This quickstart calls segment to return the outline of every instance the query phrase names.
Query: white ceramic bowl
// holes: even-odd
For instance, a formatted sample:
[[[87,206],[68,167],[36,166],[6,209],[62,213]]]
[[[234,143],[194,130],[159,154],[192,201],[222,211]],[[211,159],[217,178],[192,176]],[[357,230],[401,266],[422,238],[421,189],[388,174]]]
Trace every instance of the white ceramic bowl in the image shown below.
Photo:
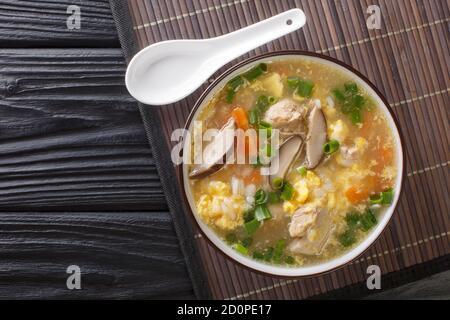
[[[401,191],[404,172],[404,157],[401,136],[399,132],[397,122],[386,100],[370,81],[357,71],[337,60],[319,54],[299,51],[278,51],[253,57],[236,65],[225,72],[212,83],[199,99],[192,111],[187,123],[186,128],[190,130],[194,119],[196,119],[198,114],[208,102],[230,79],[255,65],[259,63],[287,59],[308,59],[331,65],[350,75],[355,82],[374,98],[385,114],[391,128],[396,147],[396,164],[398,171],[394,187],[395,195],[393,202],[379,218],[378,224],[370,231],[362,242],[344,254],[322,263],[298,267],[291,267],[270,265],[240,254],[220,239],[210,227],[203,222],[196,212],[196,208],[188,181],[188,165],[182,165],[182,171],[183,183],[186,197],[193,215],[205,237],[228,257],[237,262],[247,267],[267,274],[288,277],[310,276],[330,271],[343,266],[359,256],[372,245],[386,227],[392,216],[396,207]]]

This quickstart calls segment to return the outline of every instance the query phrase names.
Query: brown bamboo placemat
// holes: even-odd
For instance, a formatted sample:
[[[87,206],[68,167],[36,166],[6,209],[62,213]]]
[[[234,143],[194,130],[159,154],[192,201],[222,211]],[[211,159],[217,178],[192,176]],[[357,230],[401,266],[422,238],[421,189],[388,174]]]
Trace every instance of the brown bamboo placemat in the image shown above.
[[[176,170],[169,161],[170,135],[174,129],[183,127],[191,109],[207,84],[182,101],[166,107],[140,107],[170,207],[192,279],[198,297],[208,297],[209,290],[213,298],[228,299],[248,299],[259,298],[290,299],[307,298],[357,286],[359,295],[370,293],[361,283],[365,282],[367,265],[377,264],[393,284],[396,278],[414,279],[414,265],[426,270],[448,269],[450,252],[449,147],[449,93],[450,89],[449,68],[450,63],[449,40],[450,2],[446,0],[340,0],[319,0],[315,1],[297,0],[238,0],[234,1],[204,0],[128,0],[128,8],[119,8],[115,0],[111,1],[123,48],[128,58],[139,49],[155,42],[171,39],[204,38],[221,35],[295,7],[303,8],[308,20],[303,29],[255,50],[237,60],[241,60],[255,54],[281,49],[299,49],[319,52],[333,57],[353,66],[367,76],[387,97],[400,124],[405,140],[407,175],[402,196],[393,219],[384,233],[362,257],[341,269],[324,275],[303,279],[285,280],[252,272],[226,259],[200,235],[185,213],[185,204],[181,203],[179,183]],[[380,5],[382,18],[381,30],[368,30],[366,23],[368,5]],[[129,9],[131,26],[124,27],[124,17]]]

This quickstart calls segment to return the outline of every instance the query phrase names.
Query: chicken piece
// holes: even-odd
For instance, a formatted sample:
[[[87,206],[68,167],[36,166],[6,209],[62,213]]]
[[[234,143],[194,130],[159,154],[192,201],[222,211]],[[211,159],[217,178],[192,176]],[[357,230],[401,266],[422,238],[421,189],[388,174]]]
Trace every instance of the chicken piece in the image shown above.
[[[327,244],[333,229],[331,225],[331,219],[329,213],[326,209],[318,209],[317,216],[314,225],[309,227],[307,231],[308,234],[302,237],[297,237],[292,240],[286,248],[294,254],[316,255],[320,255]],[[310,237],[310,233],[312,233],[315,235]]]
[[[291,237],[301,237],[305,235],[308,230],[315,222],[317,218],[318,210],[308,207],[302,207],[296,211],[292,217],[291,222],[289,228],[289,232]]]
[[[304,120],[307,110],[305,107],[298,104],[291,99],[287,98],[282,100],[281,100],[270,107],[266,112],[264,117],[264,121],[272,125],[272,127],[278,129],[283,133],[305,133],[305,127]]]

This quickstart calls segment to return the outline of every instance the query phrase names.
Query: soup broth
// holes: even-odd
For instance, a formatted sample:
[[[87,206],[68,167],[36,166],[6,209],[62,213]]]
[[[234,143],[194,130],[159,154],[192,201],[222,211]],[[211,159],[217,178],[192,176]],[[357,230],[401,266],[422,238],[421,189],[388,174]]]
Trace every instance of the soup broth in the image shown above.
[[[271,61],[258,65],[234,78],[209,100],[194,120],[201,123],[203,132],[208,129],[257,130],[266,129],[270,137],[277,130],[281,142],[275,151],[271,145],[258,146],[256,152],[250,150],[248,137],[243,149],[237,150],[236,143],[229,147],[236,153],[246,152],[246,159],[256,159],[256,163],[231,164],[188,165],[189,185],[196,208],[196,214],[218,235],[239,253],[269,264],[292,266],[308,265],[335,258],[355,246],[368,235],[388,206],[392,203],[396,176],[394,139],[384,113],[372,97],[347,74],[335,66],[311,59],[302,58]],[[286,163],[286,170],[265,175],[261,169],[270,167],[276,157],[281,165]],[[210,143],[203,146],[203,151],[212,153],[210,146],[220,140],[217,135]],[[264,165],[258,161],[262,153],[271,160]]]

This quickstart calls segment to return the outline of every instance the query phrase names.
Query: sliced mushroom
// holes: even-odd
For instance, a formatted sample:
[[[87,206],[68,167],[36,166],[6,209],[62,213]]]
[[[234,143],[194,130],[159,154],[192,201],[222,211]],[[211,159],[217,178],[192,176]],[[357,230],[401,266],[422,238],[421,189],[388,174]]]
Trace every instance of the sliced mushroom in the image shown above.
[[[189,176],[192,179],[199,179],[207,176],[219,170],[224,166],[225,162],[226,156],[232,149],[234,145],[234,138],[235,120],[231,118],[222,128],[210,143],[204,148],[203,152],[202,163],[195,166],[190,173]]]
[[[273,188],[273,179],[278,178],[284,179],[293,162],[301,151],[303,144],[303,139],[298,135],[294,135],[287,139],[280,147],[277,155],[272,159],[269,170],[270,176],[269,175],[270,184]]]
[[[320,255],[328,242],[328,241],[333,230],[332,227],[331,218],[328,211],[325,209],[317,209],[317,218],[314,224],[308,230],[306,235],[300,238],[294,238],[288,246],[288,250],[295,254],[316,255]],[[315,235],[310,234],[312,231]]]
[[[308,133],[306,143],[306,161],[308,169],[312,169],[316,167],[319,163],[323,156],[323,146],[326,142],[327,136],[327,129],[326,120],[322,110],[319,106],[315,105],[312,109],[309,115],[308,122]]]

